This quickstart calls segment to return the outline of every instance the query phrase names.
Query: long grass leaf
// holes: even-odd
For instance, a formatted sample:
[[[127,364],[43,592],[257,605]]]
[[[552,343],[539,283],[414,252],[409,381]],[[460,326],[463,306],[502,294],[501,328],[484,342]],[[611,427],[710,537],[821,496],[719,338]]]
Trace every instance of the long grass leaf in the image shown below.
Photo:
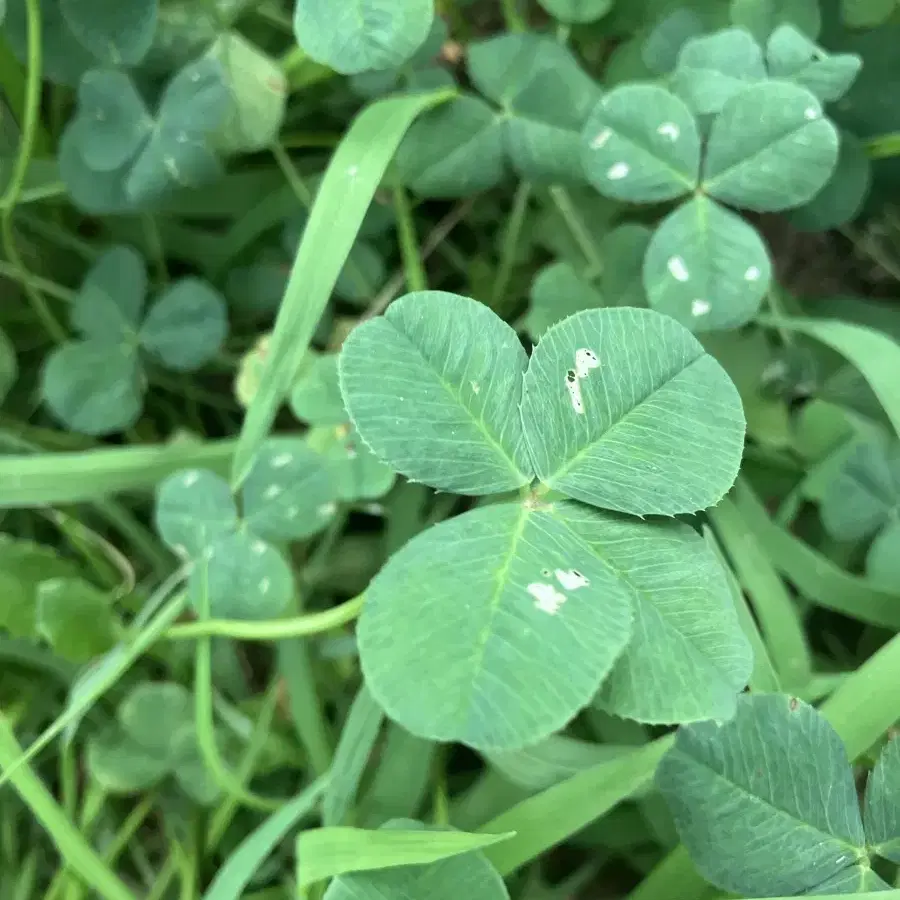
[[[300,365],[377,188],[404,134],[418,115],[454,96],[454,91],[443,90],[432,93],[385,98],[365,108],[352,123],[334,154],[322,181],[293,264],[274,328],[268,354],[260,378],[258,390],[246,414],[232,468],[232,482],[235,487],[243,481],[260,446],[268,434],[279,406],[285,396]]]

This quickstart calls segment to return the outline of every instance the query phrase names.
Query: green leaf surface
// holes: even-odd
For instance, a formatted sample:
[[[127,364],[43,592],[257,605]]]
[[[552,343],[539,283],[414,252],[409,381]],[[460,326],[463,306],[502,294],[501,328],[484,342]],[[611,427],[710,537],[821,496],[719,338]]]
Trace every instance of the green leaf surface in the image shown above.
[[[589,281],[577,273],[573,266],[566,262],[556,262],[545,267],[539,271],[532,284],[530,295],[530,306],[525,318],[526,326],[531,337],[537,341],[548,328],[571,315],[582,310],[605,306],[603,296]]]
[[[480,92],[501,106],[504,111],[505,144],[512,166],[524,177],[543,181],[580,180],[580,133],[590,112],[601,96],[600,88],[582,68],[577,58],[568,48],[550,37],[528,33],[512,33],[476,42],[469,48],[468,66],[471,79]]]
[[[454,740],[485,750],[510,749],[538,741],[564,725],[589,701],[628,641],[631,622],[630,593],[594,554],[551,510],[506,504],[479,508],[423,532],[392,557],[370,585],[358,632],[363,671],[372,693],[392,718],[414,734],[434,740]],[[427,623],[409,615],[410,603],[425,595],[430,608]]]
[[[741,698],[736,716],[726,724],[702,723],[680,728],[674,747],[661,762],[656,781],[667,800],[680,835],[700,873],[719,888],[742,895],[790,895],[804,892],[841,873],[863,856],[865,840],[857,796],[845,748],[835,731],[817,711],[799,700],[783,695],[755,695]]]
[[[841,99],[852,86],[862,66],[862,58],[855,54],[845,54],[831,55],[826,53],[801,32],[789,25],[782,25],[773,32],[767,44],[767,61],[771,77],[791,80],[808,89],[823,102],[831,102]]]
[[[461,851],[463,846],[489,846],[506,837],[495,835],[476,835],[434,829],[402,831],[396,828],[385,828],[356,835],[344,829],[343,842],[353,841],[357,855],[355,863],[349,853],[343,856],[352,869],[333,880],[324,894],[325,900],[377,900],[384,897],[430,898],[434,900],[452,900],[461,896],[477,900],[508,900],[508,893],[501,877],[478,850]],[[397,861],[392,868],[371,871],[351,871],[366,862],[376,865],[404,858],[420,860],[422,864],[402,865]],[[301,884],[309,883],[303,869],[303,841],[321,841],[314,831],[303,833],[298,841],[299,873]],[[429,855],[427,849],[430,845],[433,849]]]
[[[162,780],[169,773],[170,761],[167,756],[156,755],[142,747],[113,726],[91,737],[87,742],[86,765],[92,780],[110,794],[135,794],[151,788]]]
[[[144,385],[136,349],[126,346],[115,348],[100,339],[65,343],[47,357],[42,373],[41,390],[44,401],[54,417],[74,431],[91,435],[103,435],[127,429],[137,421],[142,410]]]
[[[224,124],[216,135],[214,144],[224,153],[256,152],[265,149],[277,138],[285,116],[287,93],[287,84],[284,74],[276,62],[236,31],[221,35],[208,52],[209,56],[221,63],[231,96],[231,104]]]
[[[294,581],[290,568],[280,553],[270,545],[244,530],[227,534],[217,539],[194,564],[190,574],[189,593],[193,604],[199,608],[204,593],[208,591],[211,617],[216,618],[256,621],[276,618],[283,612],[294,593]]]
[[[714,34],[690,39],[681,47],[672,81],[673,90],[699,115],[719,113],[727,101],[750,85],[765,80],[767,75],[760,46],[746,30],[734,28],[721,31]]]
[[[621,201],[649,203],[675,199],[691,191],[698,182],[700,163],[700,142],[696,119],[680,98],[662,88],[647,83],[617,87],[597,103],[588,120],[582,135],[582,160],[586,177],[602,195]]]
[[[349,0],[337,7],[329,0],[297,0],[294,15],[294,31],[298,44],[312,59],[346,75],[368,71],[390,69],[401,65],[411,58],[426,40],[431,29],[434,16],[434,0]]]
[[[896,0],[841,0],[841,13],[844,24],[849,28],[873,28],[886,22],[896,10]]]
[[[705,159],[702,185],[705,191],[720,201],[756,211],[769,212],[781,211],[808,202],[827,183],[837,163],[839,139],[837,130],[823,115],[819,100],[807,90],[789,82],[772,80],[752,85],[728,101],[712,125]]]
[[[181,556],[193,559],[198,557],[219,538],[235,530],[238,524],[238,517],[231,491],[224,480],[210,471],[201,469],[188,469],[168,476],[158,487],[156,499],[155,527],[165,543]]]
[[[185,726],[190,727],[194,726],[193,699],[187,689],[175,682],[148,682],[135,685],[118,707],[118,718],[124,733],[136,744],[155,756],[172,758],[171,746],[174,733]]]
[[[695,10],[683,7],[673,9],[669,14],[661,18],[650,30],[640,49],[642,60],[650,72],[662,75],[671,73],[675,69],[679,52],[688,41],[703,34],[705,30],[704,22]]]
[[[391,874],[408,874],[401,870],[415,865],[423,871],[437,863],[459,857],[469,866],[480,867],[474,851],[498,843],[512,836],[507,834],[473,834],[446,829],[424,828],[418,822],[391,821],[377,831],[346,827],[332,827],[313,829],[301,833],[297,840],[298,886],[302,889],[319,881],[358,872],[375,872],[379,870],[402,869]],[[416,890],[411,896],[430,896]],[[481,868],[489,868],[482,858]]]
[[[867,842],[878,855],[895,863],[900,862],[900,742],[890,739],[881,754],[875,767],[870,775],[866,786],[864,810],[864,822]]]
[[[819,0],[731,0],[730,9],[731,21],[737,26],[746,28],[761,42],[765,41],[779,25],[787,24],[791,25],[812,39],[817,37],[822,25]]]
[[[38,592],[41,585],[46,580],[77,577],[79,573],[76,564],[61,557],[55,550],[30,541],[16,540],[3,533],[0,537],[0,593],[4,598],[0,608],[0,625],[13,637],[33,638],[37,636],[37,616]]]
[[[847,131],[842,131],[840,135],[840,149],[836,167],[829,181],[808,203],[792,210],[789,215],[792,224],[802,231],[826,231],[838,228],[854,220],[861,211],[869,194],[872,178],[872,164],[863,142]]]
[[[652,235],[651,230],[642,224],[626,223],[615,228],[604,236],[600,246],[602,258],[616,261],[614,265],[604,266],[600,284],[602,294],[610,306],[642,307],[647,305],[642,276],[644,260]]]
[[[463,196],[493,187],[502,181],[506,173],[506,156],[503,127],[495,111],[479,97],[463,95],[424,116],[412,126],[398,149],[394,164],[399,179],[413,191],[421,196],[442,198]]]
[[[72,326],[86,337],[112,345],[133,341],[140,324],[147,287],[147,273],[142,257],[131,246],[117,245],[106,250],[89,269],[72,304],[71,315]]]
[[[273,438],[263,447],[242,488],[244,521],[254,534],[267,540],[280,541],[295,541],[311,536],[326,527],[336,513],[336,487],[327,466],[320,457],[305,441],[289,438]]]
[[[140,62],[149,50],[152,43],[157,21],[159,0],[132,0],[127,4],[114,0],[59,0],[59,8],[67,24],[80,43],[93,55],[99,59],[112,65],[132,66]]]
[[[340,425],[346,423],[349,419],[341,394],[338,375],[338,354],[310,354],[300,372],[294,385],[290,398],[291,410],[297,418],[312,425]]]
[[[694,332],[736,328],[751,320],[758,310],[771,282],[772,268],[766,248],[758,232],[741,218],[713,201],[701,195],[681,205],[663,220],[652,237],[644,261],[643,274],[644,286],[652,308],[673,318]]]
[[[687,330],[670,318],[649,310],[626,308],[584,311],[551,328],[533,353],[524,381],[522,414],[536,474],[544,484],[571,497],[599,507],[640,515],[690,513],[714,504],[732,486],[740,464],[745,426],[739,395],[724,371]]]
[[[360,435],[380,459],[405,476],[443,490],[471,494],[500,493],[527,485],[532,477],[518,406],[527,357],[514,331],[485,306],[470,299],[446,292],[428,291],[409,294],[392,303],[385,315],[355,328],[343,345],[339,366],[341,388],[347,409]]]
[[[873,441],[858,443],[834,477],[826,486],[820,501],[820,513],[827,532],[835,539],[845,541],[857,541],[869,536],[884,525],[900,508],[900,445],[896,442]]]
[[[140,150],[152,129],[154,122],[132,80],[123,72],[112,70],[91,70],[86,73],[79,84],[77,113],[70,125],[71,132],[85,164],[92,169],[101,172],[111,172],[122,167]]]
[[[900,591],[900,523],[895,514],[875,539],[870,547],[866,557],[865,566],[866,574],[873,584],[890,591]]]
[[[115,643],[115,627],[110,597],[80,578],[53,578],[42,581],[37,590],[37,627],[60,657],[75,662],[87,662],[109,650]]]
[[[308,436],[309,445],[327,461],[334,490],[338,498],[347,502],[379,499],[390,490],[396,479],[395,472],[379,460],[369,449],[356,432],[349,424],[312,429]]]
[[[141,345],[168,368],[180,372],[192,372],[202,367],[219,352],[227,334],[227,316],[224,300],[218,292],[204,280],[190,276],[175,281],[157,298],[149,310],[139,334]]]
[[[738,622],[724,570],[701,536],[683,523],[641,521],[593,511],[572,502],[558,505],[560,519],[606,563],[630,590],[635,614],[633,636],[600,691],[600,706],[619,716],[653,724],[729,719],[734,714],[738,694],[746,686],[752,667],[752,654]]]
[[[607,14],[613,6],[613,0],[539,0],[540,5],[552,16],[559,21],[568,24],[581,24],[598,20]]]

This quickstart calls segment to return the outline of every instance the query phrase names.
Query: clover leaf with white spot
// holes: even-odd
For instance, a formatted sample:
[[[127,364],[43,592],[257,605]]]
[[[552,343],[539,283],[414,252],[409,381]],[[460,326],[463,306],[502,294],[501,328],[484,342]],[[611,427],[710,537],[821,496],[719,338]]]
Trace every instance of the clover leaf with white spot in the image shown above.
[[[325,528],[337,512],[338,488],[327,463],[301,439],[275,438],[266,443],[242,487],[240,514],[226,481],[209,471],[192,469],[174,473],[159,486],[156,505],[156,527],[164,542],[180,556],[190,562],[189,593],[194,603],[208,593],[212,617],[253,620],[270,619],[282,613],[294,592],[293,578],[288,563],[272,542],[285,543],[310,537]]]
[[[222,166],[211,146],[213,136],[222,128],[234,105],[223,65],[209,56],[185,67],[172,78],[162,95],[155,115],[150,113],[132,78],[118,70],[89,70],[80,81],[76,113],[61,138],[59,153],[60,174],[76,206],[89,213],[109,214],[150,208],[175,190],[208,182],[221,174]]]
[[[141,414],[147,383],[147,361],[175,371],[188,372],[201,368],[218,352],[227,333],[227,316],[224,301],[208,283],[192,276],[178,280],[158,295],[146,313],[144,309],[148,280],[143,260],[131,247],[119,245],[108,249],[90,269],[72,304],[71,323],[81,337],[58,346],[47,358],[42,373],[41,389],[43,400],[54,416],[73,430],[97,436],[123,430],[134,424]]]

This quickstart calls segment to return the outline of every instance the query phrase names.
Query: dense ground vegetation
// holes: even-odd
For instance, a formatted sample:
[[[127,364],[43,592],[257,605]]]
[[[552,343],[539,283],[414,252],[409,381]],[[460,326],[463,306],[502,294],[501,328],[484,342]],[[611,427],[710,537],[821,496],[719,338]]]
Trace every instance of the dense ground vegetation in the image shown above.
[[[0,517],[0,900],[288,900],[560,900],[601,897],[641,900],[891,893],[900,879],[900,615],[900,5],[890,0],[4,0],[0,33]]]

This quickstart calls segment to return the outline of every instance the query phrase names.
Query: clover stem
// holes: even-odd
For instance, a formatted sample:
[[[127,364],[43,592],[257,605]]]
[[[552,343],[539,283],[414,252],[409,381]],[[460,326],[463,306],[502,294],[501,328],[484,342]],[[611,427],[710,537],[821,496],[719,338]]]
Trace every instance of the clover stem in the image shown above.
[[[561,217],[588,263],[587,278],[592,279],[600,275],[603,269],[603,263],[590,233],[575,207],[568,192],[563,186],[555,185],[549,188],[549,194]]]
[[[517,257],[522,233],[528,209],[528,205],[532,192],[531,183],[521,180],[516,190],[501,249],[501,257],[492,289],[490,307],[501,316],[512,273]]]
[[[356,619],[363,608],[364,595],[360,595],[329,610],[280,620],[257,622],[235,620],[213,619],[172,626],[163,637],[172,640],[183,640],[218,636],[251,641],[277,641],[323,633],[340,627]]]

